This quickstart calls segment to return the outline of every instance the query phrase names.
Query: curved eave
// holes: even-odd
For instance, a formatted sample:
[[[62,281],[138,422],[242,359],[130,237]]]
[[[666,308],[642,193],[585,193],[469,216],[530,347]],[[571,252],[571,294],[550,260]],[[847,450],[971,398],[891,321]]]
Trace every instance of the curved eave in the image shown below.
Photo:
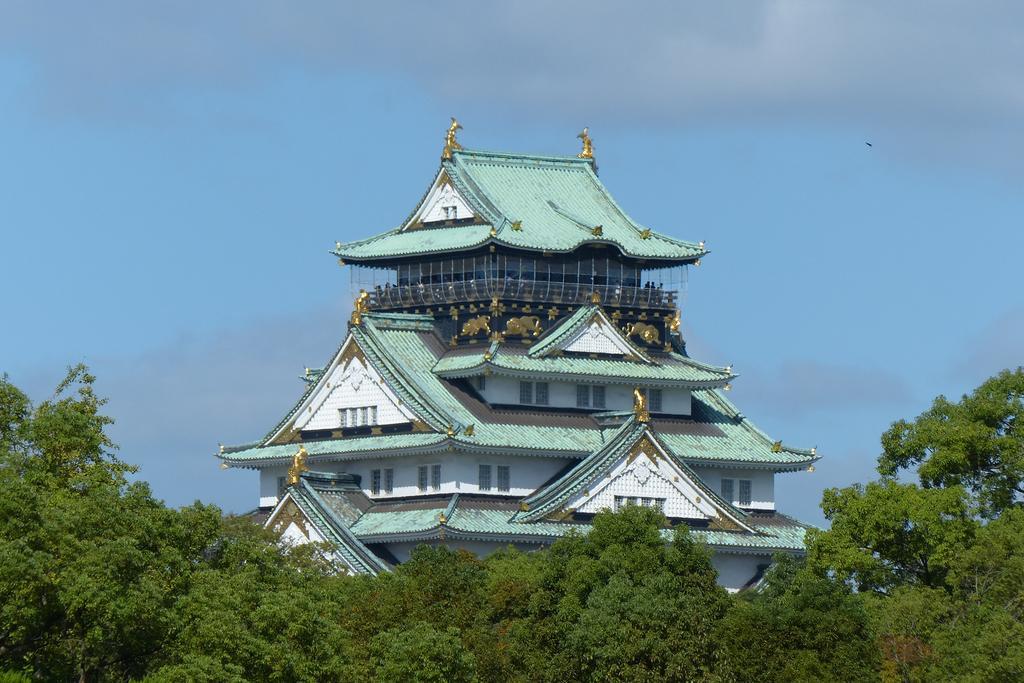
[[[308,455],[308,461],[311,466],[317,463],[355,461],[370,458],[386,459],[420,455],[431,455],[448,452],[483,453],[499,455],[557,458],[582,458],[589,452],[582,450],[571,450],[543,449],[528,447],[504,446],[475,442],[473,437],[458,434],[452,437],[439,436],[440,440],[433,444],[416,447],[405,446],[401,447],[350,451],[325,451]],[[255,446],[231,451],[227,449],[215,456],[230,468],[239,469],[257,469],[261,467],[276,465],[286,465],[292,463],[292,454],[242,457],[232,457],[233,455],[250,450],[257,451],[268,448],[280,448],[280,446],[259,447]],[[285,445],[295,450],[301,445],[308,447],[321,442],[306,441]]]
[[[710,467],[731,469],[754,470],[768,470],[776,472],[796,472],[805,470],[819,460],[822,456],[809,456],[805,459],[785,461],[780,460],[772,461],[757,461],[726,459],[716,459],[709,457],[701,458],[683,457],[680,458],[690,466],[704,468]]]
[[[573,380],[596,384],[615,384],[633,386],[641,382],[646,386],[654,386],[663,388],[712,389],[723,387],[736,377],[736,375],[728,375],[716,380],[681,380],[646,378],[624,378],[615,376],[577,373],[560,370],[542,371],[515,369],[489,362],[483,362],[474,366],[450,370],[436,371],[437,376],[447,379],[457,379],[473,377],[488,374],[527,379],[550,379],[556,375],[559,379],[569,378]]]
[[[547,544],[560,537],[547,532],[528,533],[528,524],[524,524],[524,533],[518,534],[514,533],[474,531],[465,531],[446,525],[438,525],[427,529],[405,532],[392,532],[355,534],[358,539],[365,543],[390,542],[414,542],[443,539],[471,541],[498,542],[515,542],[537,544]],[[567,525],[566,534],[574,525]]]
[[[622,256],[640,261],[664,263],[665,268],[680,265],[691,265],[711,253],[708,249],[689,256],[677,255],[670,256],[639,254],[630,252],[614,241],[585,239],[568,248],[534,247],[505,241],[498,237],[488,236],[481,240],[455,246],[426,248],[415,251],[369,255],[353,253],[342,248],[329,250],[330,254],[339,259],[345,264],[378,264],[383,266],[387,264],[441,254],[459,254],[478,251],[491,246],[499,246],[506,249],[539,254],[543,256],[571,254],[586,246],[613,246]],[[489,226],[473,225],[458,228],[463,229]],[[419,232],[431,228],[421,228],[405,232]]]

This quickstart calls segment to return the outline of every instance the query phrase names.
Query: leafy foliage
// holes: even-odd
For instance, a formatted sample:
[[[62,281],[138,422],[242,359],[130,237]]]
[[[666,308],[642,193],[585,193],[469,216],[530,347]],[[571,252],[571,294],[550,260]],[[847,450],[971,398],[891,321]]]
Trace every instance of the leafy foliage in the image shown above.
[[[936,398],[931,408],[912,422],[898,420],[882,437],[883,455],[879,458],[878,469],[883,476],[895,476],[900,470],[915,467],[923,487],[962,487],[976,495],[980,513],[991,518],[1011,506],[1020,505],[1024,492],[1024,368],[1003,371],[954,403],[942,396]]]
[[[81,366],[72,368],[52,398],[36,406],[5,378],[0,381],[0,593],[0,680],[303,681],[824,680],[1016,680],[1024,678],[1024,524],[1018,456],[1021,371],[1001,374],[955,405],[942,399],[914,422],[896,422],[883,438],[882,481],[826,492],[822,505],[832,529],[811,534],[807,563],[779,556],[757,591],[731,596],[719,587],[708,549],[650,509],[630,506],[618,513],[598,513],[588,535],[569,535],[543,551],[526,553],[510,548],[483,559],[441,546],[416,548],[409,561],[378,577],[338,576],[313,545],[287,549],[258,526],[201,503],[169,510],[140,482],[128,481],[133,468],[117,458],[91,375]],[[916,466],[920,484],[896,480]]]

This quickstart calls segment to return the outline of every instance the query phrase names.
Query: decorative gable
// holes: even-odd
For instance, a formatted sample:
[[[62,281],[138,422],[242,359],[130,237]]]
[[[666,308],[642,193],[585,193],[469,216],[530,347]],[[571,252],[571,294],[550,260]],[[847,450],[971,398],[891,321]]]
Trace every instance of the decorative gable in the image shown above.
[[[601,316],[594,316],[589,322],[567,340],[561,350],[568,352],[591,353],[624,356],[635,356],[635,351],[612,324]]]
[[[289,493],[284,497],[265,524],[265,527],[275,532],[283,542],[294,545],[300,545],[312,542],[322,543],[326,540],[313,523],[299,507]]]
[[[320,373],[289,421],[285,422],[269,439],[267,443],[288,443],[298,431],[336,430],[348,427],[391,425],[416,422],[418,417],[409,407],[405,406],[369,361],[351,334],[328,367]]]
[[[449,221],[462,221],[476,218],[476,214],[455,187],[446,173],[442,172],[438,177],[432,189],[414,214],[407,227],[416,227],[420,225]]]
[[[707,520],[718,517],[717,509],[681,469],[665,457],[661,457],[648,439],[642,439],[628,454],[613,465],[599,483],[570,501],[567,506],[583,513],[595,513],[603,509],[617,510],[625,504],[636,504],[660,508],[667,517],[700,520]]]
[[[410,410],[401,406],[399,399],[383,381],[379,373],[368,363],[363,355],[359,353],[334,366],[321,382],[305,409],[296,419],[294,429],[303,430],[339,429],[346,427],[389,425],[411,422],[415,417]]]
[[[604,509],[617,510],[629,504],[658,508],[669,518],[711,522],[718,527],[749,530],[726,505],[702,488],[693,474],[683,467],[652,438],[649,432],[645,432],[628,451],[605,470],[605,474],[585,490],[571,497],[562,507],[581,513],[596,513]]]

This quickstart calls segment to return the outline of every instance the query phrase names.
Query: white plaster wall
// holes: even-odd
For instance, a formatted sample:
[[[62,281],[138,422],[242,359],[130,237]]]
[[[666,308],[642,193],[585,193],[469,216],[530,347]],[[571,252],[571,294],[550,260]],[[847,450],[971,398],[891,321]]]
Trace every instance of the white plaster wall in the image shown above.
[[[456,217],[457,221],[474,217],[472,210],[454,187],[447,182],[432,189],[431,195],[424,201],[421,216],[422,223],[449,220],[444,211],[445,206],[456,206]]]
[[[499,550],[507,548],[511,545],[525,552],[536,550],[543,546],[539,544],[515,544],[473,541],[453,540],[433,540],[427,545],[444,545],[452,549],[460,549],[469,551],[481,558],[485,557]],[[387,549],[401,562],[406,562],[415,548],[422,543],[416,542],[387,543]]]
[[[520,379],[493,375],[486,379],[485,390],[481,392],[486,401],[492,404],[519,404],[520,396],[519,390]],[[689,390],[664,388],[662,392],[662,412],[677,415],[689,415],[691,411],[691,396]],[[606,388],[606,407],[602,410],[615,411],[624,411],[633,409],[633,386],[608,384]],[[549,382],[549,400],[548,407],[576,408],[576,382]]]
[[[572,461],[568,459],[529,457],[507,457],[485,454],[445,453],[434,456],[417,456],[368,459],[354,462],[317,463],[312,466],[314,470],[335,473],[346,472],[359,475],[364,493],[376,499],[392,497],[461,492],[478,493],[479,464],[491,464],[492,489],[484,494],[524,497],[532,493]],[[274,466],[260,469],[260,507],[271,507],[277,504],[278,478],[286,476],[288,467]],[[418,466],[441,463],[442,484],[439,492],[429,488],[425,493],[418,490]],[[500,493],[497,489],[497,465],[510,465],[510,491]],[[371,495],[371,472],[375,469],[382,469],[381,482],[382,492],[376,496]],[[390,494],[383,493],[385,468],[394,468],[394,491]]]
[[[751,500],[750,509],[775,510],[774,483],[775,472],[768,470],[753,470],[713,468],[698,466],[693,466],[693,470],[700,476],[707,486],[720,496],[721,492],[721,479],[726,478],[737,480],[734,486],[734,500],[729,502],[738,505],[739,487],[739,479],[751,479]]]
[[[712,563],[718,574],[718,583],[731,592],[736,592],[757,575],[758,565],[769,564],[771,559],[769,555],[757,555],[722,553],[715,553],[712,558]]]
[[[278,478],[286,476],[288,467],[284,466],[270,466],[261,469],[259,473],[260,478],[259,491],[259,505],[261,508],[272,507],[278,503]]]
[[[295,522],[291,522],[281,535],[281,541],[293,545],[302,545],[311,542],[322,543],[326,540],[317,530],[314,526],[307,524],[310,534],[308,538],[297,525]]]
[[[392,497],[462,492],[478,493],[479,463],[492,465],[491,477],[492,487],[488,494],[524,497],[535,491],[538,487],[564,468],[570,461],[566,459],[529,457],[508,457],[486,454],[447,453],[434,456],[413,456],[397,458],[368,459],[355,462],[338,463],[340,470],[360,475],[362,488],[367,495],[377,499]],[[441,487],[439,491],[428,488],[425,493],[418,490],[418,466],[441,464]],[[497,465],[510,465],[510,492],[497,491]],[[371,495],[371,472],[375,469],[382,469],[382,492],[376,496]],[[383,493],[384,479],[383,470],[387,468],[394,468],[394,490],[392,494]]]

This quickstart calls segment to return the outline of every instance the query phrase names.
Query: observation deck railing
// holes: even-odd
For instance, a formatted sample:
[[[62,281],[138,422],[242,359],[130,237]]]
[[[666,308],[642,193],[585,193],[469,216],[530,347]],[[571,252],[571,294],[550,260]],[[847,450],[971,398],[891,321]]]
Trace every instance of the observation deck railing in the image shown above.
[[[594,292],[598,295],[600,304],[624,307],[671,309],[676,307],[677,292],[654,286],[637,287],[633,286],[584,284],[515,279],[503,280],[477,280],[401,285],[379,285],[367,290],[370,296],[369,306],[374,309],[392,309],[483,301],[489,301],[495,296],[500,299],[532,303],[577,305],[591,302]]]

